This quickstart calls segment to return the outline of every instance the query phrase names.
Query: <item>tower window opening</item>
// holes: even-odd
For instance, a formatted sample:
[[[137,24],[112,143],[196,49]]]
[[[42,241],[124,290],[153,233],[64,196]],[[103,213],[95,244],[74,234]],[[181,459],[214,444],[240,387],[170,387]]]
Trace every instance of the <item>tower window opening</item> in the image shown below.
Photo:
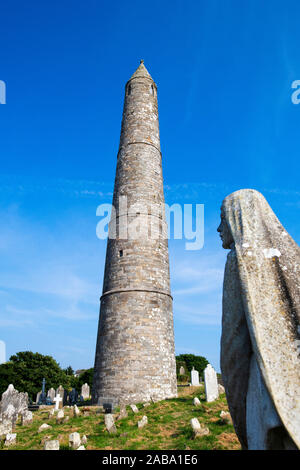
[[[154,94],[154,87],[152,83],[150,90],[150,92],[153,96]]]
[[[131,84],[129,84],[127,88],[127,95],[129,96],[131,93]]]
[[[120,250],[119,252],[119,256],[122,257],[123,257],[123,250]]]

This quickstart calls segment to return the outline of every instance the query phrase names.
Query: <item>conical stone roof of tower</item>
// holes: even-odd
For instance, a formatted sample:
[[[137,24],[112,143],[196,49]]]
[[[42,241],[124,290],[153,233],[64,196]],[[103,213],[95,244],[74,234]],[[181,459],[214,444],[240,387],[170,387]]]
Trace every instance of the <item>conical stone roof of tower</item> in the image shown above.
[[[143,60],[141,60],[140,63],[139,67],[137,69],[131,77],[130,80],[134,79],[135,78],[147,78],[153,80],[151,76],[145,66]]]

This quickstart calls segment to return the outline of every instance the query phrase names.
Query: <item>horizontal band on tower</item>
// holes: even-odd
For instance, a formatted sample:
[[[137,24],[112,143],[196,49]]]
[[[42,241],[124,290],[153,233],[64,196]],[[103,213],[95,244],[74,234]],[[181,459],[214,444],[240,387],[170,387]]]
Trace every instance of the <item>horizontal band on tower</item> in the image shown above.
[[[157,86],[153,79],[151,77],[143,76],[137,76],[135,77],[131,77],[127,82],[125,86],[126,89],[127,85],[127,84],[133,80],[138,79],[140,79],[145,80],[143,79],[150,80],[156,87],[157,89]]]
[[[160,149],[153,144],[148,142],[142,141],[137,141],[135,142],[130,142],[125,145],[122,145],[119,149],[117,156],[118,159],[119,155],[119,154],[122,149],[127,147],[128,145],[139,144],[145,144],[154,147],[160,154],[162,156]]]
[[[116,293],[131,292],[145,292],[156,293],[168,296],[173,300],[173,298],[171,294],[169,292],[161,290],[156,290],[144,288],[125,288],[121,289],[113,289],[102,294],[101,298],[100,296],[100,301],[101,301],[103,297]]]
[[[110,222],[121,217],[126,217],[124,216],[131,217],[135,217],[140,215],[145,216],[151,216],[156,217],[165,222],[165,221],[160,213],[160,215],[152,213],[144,213],[140,212],[132,213],[133,214],[126,212],[128,213],[124,213],[116,215],[115,218],[111,217]]]

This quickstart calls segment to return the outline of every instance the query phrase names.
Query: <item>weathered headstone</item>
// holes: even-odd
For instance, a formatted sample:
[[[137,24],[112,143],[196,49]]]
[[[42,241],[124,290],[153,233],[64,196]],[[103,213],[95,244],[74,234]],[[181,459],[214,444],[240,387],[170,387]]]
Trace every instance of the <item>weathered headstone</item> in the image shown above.
[[[24,414],[28,409],[28,394],[26,393],[16,391],[11,383],[8,388],[2,395],[0,406],[0,420],[7,419],[11,419],[14,427],[19,415]]]
[[[56,396],[59,395],[60,395],[61,398],[64,399],[64,389],[61,385],[57,388],[56,392]]]
[[[112,414],[107,413],[107,414],[104,415],[105,421],[105,426],[108,432],[111,433],[115,433],[117,432],[116,427],[114,422],[114,418]]]
[[[181,366],[179,370],[179,375],[185,375],[185,370],[183,366]]]
[[[81,390],[81,394],[83,398],[84,399],[88,399],[90,396],[90,388],[88,384],[86,382],[83,386],[82,384]]]
[[[216,372],[213,367],[209,364],[208,364],[204,371],[205,390],[206,400],[207,402],[211,402],[215,400],[219,397],[219,392],[218,387],[217,376]]]
[[[6,436],[5,442],[4,444],[5,446],[9,446],[15,444],[16,444],[16,440],[17,434],[15,433],[8,433]]]
[[[21,416],[21,424],[22,426],[27,425],[32,423],[33,419],[33,414],[32,412],[27,410]]]
[[[197,407],[201,405],[201,402],[200,401],[196,396],[193,400],[193,405]]]
[[[220,414],[221,421],[226,424],[232,424],[232,420],[231,416],[229,412],[221,411]]]
[[[64,413],[63,409],[60,409],[57,414],[56,418],[56,422],[57,424],[61,424],[64,418]]]
[[[39,391],[36,396],[36,404],[39,404],[40,397],[42,393],[42,391]]]
[[[80,415],[80,411],[76,404],[75,404],[73,408],[73,413],[74,417],[78,417]]]
[[[38,429],[38,432],[42,432],[47,429],[49,429],[53,426],[48,425],[47,423],[43,423]]]
[[[54,388],[50,388],[48,391],[47,395],[51,400],[51,402],[53,402],[56,395],[56,393]]]
[[[138,428],[142,428],[148,423],[148,419],[147,416],[144,415],[141,420],[138,421]]]
[[[190,421],[191,426],[193,431],[194,437],[195,438],[205,435],[209,434],[209,429],[205,427],[201,427],[201,425],[197,418],[192,418]]]
[[[131,404],[130,407],[134,413],[138,413],[139,411],[136,405],[135,404]]]
[[[69,447],[70,447],[75,450],[79,448],[81,444],[80,434],[78,432],[74,432],[69,435]]]
[[[44,450],[59,450],[60,448],[59,440],[46,440],[44,444]]]
[[[117,418],[117,420],[122,419],[128,417],[128,413],[126,407],[126,405],[125,404],[121,404],[120,407],[120,412]]]
[[[6,436],[7,434],[12,433],[13,428],[12,426],[12,422],[11,420],[3,419],[0,423],[0,439]]]
[[[199,380],[199,373],[198,371],[194,369],[194,366],[191,372],[191,385],[194,386],[198,386],[200,385]]]

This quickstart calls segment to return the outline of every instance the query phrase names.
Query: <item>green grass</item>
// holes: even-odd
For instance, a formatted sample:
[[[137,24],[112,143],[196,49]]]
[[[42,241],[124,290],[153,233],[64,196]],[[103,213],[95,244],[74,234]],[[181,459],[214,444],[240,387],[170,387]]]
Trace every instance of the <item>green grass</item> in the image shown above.
[[[104,414],[96,414],[96,408],[89,407],[90,416],[71,417],[71,410],[65,409],[65,416],[70,416],[70,420],[63,424],[56,424],[55,416],[49,419],[48,414],[41,411],[34,412],[34,419],[32,425],[22,426],[18,422],[16,426],[17,444],[9,447],[8,450],[43,450],[43,441],[47,435],[49,439],[59,439],[62,451],[68,449],[68,438],[70,433],[77,431],[81,436],[86,435],[88,439],[86,449],[119,450],[159,450],[230,449],[241,449],[232,425],[223,424],[219,417],[221,410],[228,411],[225,394],[213,403],[206,403],[203,387],[188,387],[179,389],[178,398],[161,401],[144,408],[142,404],[138,404],[139,413],[135,414],[127,407],[129,417],[116,421],[117,434],[109,434],[106,430],[104,424]],[[211,434],[194,439],[190,423],[190,418],[197,417],[201,424],[209,428]],[[137,424],[144,414],[148,417],[148,423],[143,429],[138,429]],[[53,427],[38,434],[38,428],[45,422]],[[202,401],[201,407],[195,408],[192,399],[197,396]],[[113,414],[118,415],[118,407]]]

